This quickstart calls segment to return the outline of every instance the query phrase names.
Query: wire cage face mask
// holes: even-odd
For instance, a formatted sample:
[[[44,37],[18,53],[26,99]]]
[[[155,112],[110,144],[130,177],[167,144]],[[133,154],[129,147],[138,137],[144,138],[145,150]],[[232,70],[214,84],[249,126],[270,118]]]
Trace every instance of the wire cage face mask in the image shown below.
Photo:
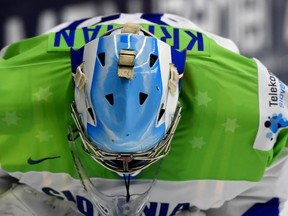
[[[141,170],[149,166],[167,155],[170,149],[170,145],[176,128],[180,119],[181,106],[178,105],[173,122],[164,139],[154,148],[144,153],[125,154],[117,153],[109,153],[96,148],[87,138],[80,121],[75,104],[71,105],[73,119],[76,123],[77,127],[82,143],[84,151],[90,155],[93,159],[106,168],[123,176],[125,184],[126,191],[121,194],[108,194],[101,191],[101,186],[93,182],[91,177],[86,173],[86,169],[83,167],[81,159],[78,154],[75,141],[74,140],[74,132],[70,128],[69,133],[70,147],[72,151],[75,166],[81,179],[83,185],[100,216],[140,216],[149,200],[152,188],[155,184],[158,172],[161,166],[161,163],[157,165],[156,170],[154,174],[154,178],[146,182],[134,180],[135,179],[130,180],[130,175],[137,175]],[[116,186],[108,184],[110,188],[114,188]],[[131,162],[136,164],[131,166]]]
[[[120,173],[135,173],[145,168],[159,160],[167,155],[170,149],[171,145],[171,141],[180,119],[181,106],[178,104],[171,126],[162,140],[153,148],[149,150],[142,153],[113,153],[102,150],[96,147],[94,143],[89,140],[83,129],[75,103],[71,104],[72,116],[76,124],[83,145],[83,149],[96,161],[108,169],[115,172]]]

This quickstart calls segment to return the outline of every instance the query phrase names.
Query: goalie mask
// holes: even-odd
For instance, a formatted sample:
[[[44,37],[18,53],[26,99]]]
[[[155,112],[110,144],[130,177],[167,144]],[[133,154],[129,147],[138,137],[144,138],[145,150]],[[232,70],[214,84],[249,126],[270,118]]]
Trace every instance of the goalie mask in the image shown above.
[[[180,118],[181,109],[178,103],[179,89],[179,80],[182,76],[185,58],[185,52],[178,52],[170,46],[156,38],[138,25],[128,24],[120,28],[111,31],[87,44],[79,50],[72,50],[72,68],[75,86],[75,102],[71,105],[73,118],[76,124],[85,151],[96,161],[112,171],[120,173],[135,173],[164,157],[169,151],[172,138]]]

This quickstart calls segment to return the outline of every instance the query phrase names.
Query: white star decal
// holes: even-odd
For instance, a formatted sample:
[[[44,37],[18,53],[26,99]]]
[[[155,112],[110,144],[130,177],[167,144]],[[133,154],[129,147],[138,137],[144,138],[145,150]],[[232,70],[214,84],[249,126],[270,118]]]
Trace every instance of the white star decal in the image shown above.
[[[39,131],[35,137],[41,142],[46,142],[50,141],[51,138],[52,140],[53,135],[52,135],[47,131]]]
[[[233,119],[227,118],[226,122],[221,125],[225,128],[225,131],[229,131],[233,133],[234,133],[235,129],[239,127],[240,127],[237,123],[237,119],[235,118]]]
[[[16,112],[6,112],[4,117],[1,119],[5,122],[6,122],[7,125],[17,125],[19,120],[22,118],[19,118],[16,114]]]
[[[212,99],[210,98],[209,97],[207,92],[201,92],[199,90],[197,96],[195,96],[196,101],[197,101],[199,106],[204,105],[202,106],[207,106],[208,104]]]
[[[39,101],[43,100],[47,101],[48,99],[52,94],[51,90],[50,92],[50,87],[46,87],[48,88],[40,88],[35,94],[37,101]]]
[[[201,149],[206,143],[203,139],[203,137],[194,137],[193,139],[188,142],[192,144],[192,148],[196,148]]]

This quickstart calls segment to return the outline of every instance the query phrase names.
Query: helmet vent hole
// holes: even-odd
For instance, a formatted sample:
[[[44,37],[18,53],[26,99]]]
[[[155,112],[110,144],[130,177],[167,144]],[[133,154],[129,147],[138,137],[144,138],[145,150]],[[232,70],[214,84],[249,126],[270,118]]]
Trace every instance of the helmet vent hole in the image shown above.
[[[158,122],[159,122],[164,114],[165,113],[165,109],[161,108],[160,113],[159,111]]]
[[[105,95],[105,97],[110,104],[111,105],[113,106],[114,104],[114,96],[112,93],[110,94]]]
[[[92,108],[90,108],[92,107],[88,108],[88,112],[93,120],[94,122],[95,119]]]
[[[159,57],[153,54],[150,54],[150,61],[149,66],[152,67],[153,67],[158,58]]]
[[[103,52],[104,53],[99,53],[98,56],[98,58],[102,66],[105,66],[105,53]]]
[[[143,105],[146,100],[148,96],[148,94],[141,92],[139,94],[139,101],[140,105]]]

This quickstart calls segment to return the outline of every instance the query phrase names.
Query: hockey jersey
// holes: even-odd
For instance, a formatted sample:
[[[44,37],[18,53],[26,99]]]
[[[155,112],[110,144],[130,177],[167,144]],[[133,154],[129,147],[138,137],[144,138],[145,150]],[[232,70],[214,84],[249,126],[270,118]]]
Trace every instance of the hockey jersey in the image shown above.
[[[77,49],[111,29],[128,22],[138,23],[161,40],[181,51],[187,50],[181,92],[179,100],[182,106],[182,117],[172,141],[170,153],[163,160],[142,171],[135,179],[140,182],[146,182],[156,177],[157,179],[151,191],[150,200],[144,210],[144,215],[174,215],[177,211],[194,205],[202,209],[216,208],[251,187],[262,179],[266,169],[276,161],[287,146],[287,133],[288,119],[286,86],[258,60],[242,56],[233,42],[204,31],[186,19],[170,14],[142,14],[119,14],[80,20],[59,25],[45,34],[18,42],[5,47],[1,52],[0,67],[0,166],[2,171],[17,178],[22,182],[52,196],[75,203],[84,215],[96,215],[96,211],[90,201],[74,166],[73,158],[67,137],[69,126],[75,127],[70,114],[70,106],[73,100],[73,85],[71,73],[70,48]],[[124,181],[118,175],[104,168],[91,159],[83,150],[79,138],[76,142],[79,154],[88,174],[103,190],[120,187],[118,183]]]

